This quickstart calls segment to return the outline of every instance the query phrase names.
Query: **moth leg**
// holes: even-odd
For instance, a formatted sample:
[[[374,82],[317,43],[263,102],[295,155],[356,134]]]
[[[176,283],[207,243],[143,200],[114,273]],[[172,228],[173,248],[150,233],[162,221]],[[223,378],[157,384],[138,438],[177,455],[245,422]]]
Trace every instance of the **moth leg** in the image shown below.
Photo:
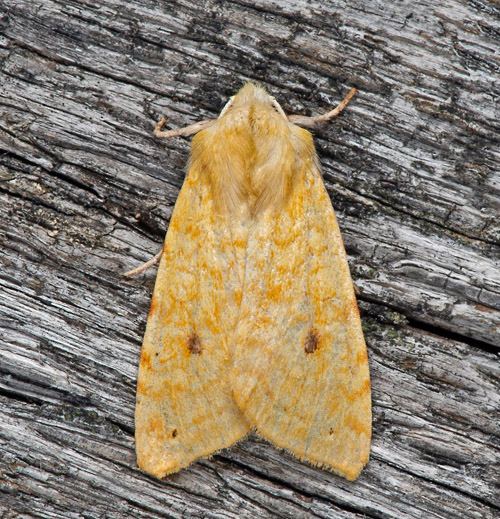
[[[163,131],[163,128],[167,120],[164,116],[157,124],[154,131],[155,136],[159,138],[170,138],[180,136],[189,136],[195,134],[211,125],[215,120],[211,119],[206,120],[197,122],[182,128],[175,129]]]
[[[235,96],[232,96],[223,108],[218,118],[220,119],[229,109],[232,106],[233,102]]]
[[[314,127],[316,123],[320,122],[327,121],[337,116],[346,106],[355,94],[357,89],[352,88],[346,97],[340,102],[338,106],[329,112],[325,114],[312,117],[308,117],[299,115],[292,115],[288,116],[288,120],[293,123],[300,126],[310,127]]]
[[[136,268],[122,274],[126,277],[133,277],[142,272],[148,269],[159,262],[161,258],[163,251],[162,249],[159,253],[158,253],[152,258],[143,264]]]

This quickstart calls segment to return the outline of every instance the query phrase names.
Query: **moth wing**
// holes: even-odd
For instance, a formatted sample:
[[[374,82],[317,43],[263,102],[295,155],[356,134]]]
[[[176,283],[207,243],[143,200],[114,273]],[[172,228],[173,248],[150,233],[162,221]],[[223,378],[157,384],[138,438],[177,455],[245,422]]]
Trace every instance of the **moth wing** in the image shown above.
[[[268,211],[250,232],[247,250],[247,264],[240,318],[236,331],[232,383],[235,399],[247,418],[262,436],[301,459],[335,472],[353,481],[369,459],[371,432],[371,396],[367,355],[358,310],[343,243],[330,200],[318,171],[314,168],[300,178],[285,209],[277,215]]]
[[[247,433],[249,426],[233,400],[229,384],[230,358],[228,351],[228,338],[234,333],[241,294],[241,266],[235,258],[234,241],[226,221],[221,221],[213,207],[213,203],[207,183],[196,177],[190,170],[178,197],[165,240],[142,348],[138,377],[136,414],[136,451],[140,468],[157,477],[162,477],[186,466],[199,457],[206,456],[235,442]]]

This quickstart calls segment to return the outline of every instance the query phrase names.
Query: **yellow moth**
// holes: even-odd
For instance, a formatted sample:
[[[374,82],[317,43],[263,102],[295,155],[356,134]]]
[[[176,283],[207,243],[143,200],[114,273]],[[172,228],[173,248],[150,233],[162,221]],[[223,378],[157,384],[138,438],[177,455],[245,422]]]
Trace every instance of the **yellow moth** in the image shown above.
[[[311,126],[319,120],[327,120],[342,110],[355,90],[333,111],[321,117],[286,116],[279,104],[262,88],[249,82],[232,98],[216,120],[204,121],[176,131],[162,132],[163,119],[155,130],[158,137],[194,134],[189,169],[174,210],[163,247],[143,344],[138,377],[136,415],[136,448],[139,468],[160,478],[239,441],[251,430],[301,459],[354,481],[369,458],[371,430],[371,396],[366,348],[344,247],[331,203],[324,186],[311,134],[300,126]]]

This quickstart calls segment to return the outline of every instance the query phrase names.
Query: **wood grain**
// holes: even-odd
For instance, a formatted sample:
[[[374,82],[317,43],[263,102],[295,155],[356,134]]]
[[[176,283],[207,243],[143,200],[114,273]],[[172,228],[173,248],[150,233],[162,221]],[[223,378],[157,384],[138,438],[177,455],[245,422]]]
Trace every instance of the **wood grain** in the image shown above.
[[[492,519],[500,515],[500,153],[499,136],[500,7],[486,0],[427,2],[264,1],[204,2],[3,0],[0,13],[0,518],[184,518],[275,517]],[[360,91],[340,117],[313,130],[326,184],[335,207],[356,284],[372,372],[374,432],[371,460],[355,484],[300,463],[254,436],[161,482],[142,474],[136,466],[133,441],[136,368],[155,276],[154,269],[129,282],[121,274],[153,256],[160,248],[183,177],[190,139],[158,140],[152,134],[157,120],[166,115],[168,129],[215,117],[226,101],[248,79],[263,83],[289,114],[314,115],[331,110],[353,86]]]

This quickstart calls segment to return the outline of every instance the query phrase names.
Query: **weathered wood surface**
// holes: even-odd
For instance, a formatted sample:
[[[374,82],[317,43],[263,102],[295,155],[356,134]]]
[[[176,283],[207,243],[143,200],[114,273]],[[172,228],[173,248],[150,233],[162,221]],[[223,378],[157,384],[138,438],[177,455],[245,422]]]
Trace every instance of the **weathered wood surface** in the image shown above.
[[[500,154],[499,137],[500,6],[487,0],[429,2],[425,0],[389,2],[264,1],[206,2],[4,0],[0,6],[0,333],[0,518],[328,517],[333,518],[494,518],[500,515],[500,334]],[[160,482],[143,474],[136,468],[133,441],[133,417],[136,370],[155,271],[128,282],[119,275],[158,252],[182,181],[189,147],[187,138],[161,143],[151,135],[156,121],[165,114],[174,127],[216,115],[225,102],[248,78],[263,82],[289,113],[313,114],[328,110],[354,85],[360,92],[340,119],[315,131],[316,141],[358,288],[372,371],[374,430],[372,459],[355,484],[305,465],[255,437]]]

